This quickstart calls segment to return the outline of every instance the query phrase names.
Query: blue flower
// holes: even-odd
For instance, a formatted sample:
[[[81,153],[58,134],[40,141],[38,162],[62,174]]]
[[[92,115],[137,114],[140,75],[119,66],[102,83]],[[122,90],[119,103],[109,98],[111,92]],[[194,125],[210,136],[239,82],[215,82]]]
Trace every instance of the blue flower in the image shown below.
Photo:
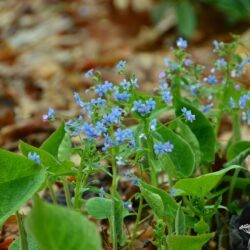
[[[131,129],[127,129],[121,130],[119,127],[115,133],[114,132],[115,139],[115,141],[117,144],[121,144],[129,140],[133,139],[133,133]]]
[[[183,107],[181,110],[186,120],[192,122],[195,120],[195,115],[192,114],[191,111],[186,109],[186,107]]]
[[[96,88],[95,92],[101,97],[107,93],[108,91],[112,90],[113,84],[107,81],[106,81],[102,84],[100,84],[96,86]]]
[[[91,78],[93,75],[94,71],[95,70],[91,69],[87,71],[84,75],[86,78]]]
[[[184,49],[186,49],[188,45],[187,41],[185,40],[181,37],[177,40],[176,44],[177,46],[178,47]]]
[[[120,84],[124,90],[129,90],[131,85],[131,83],[125,79],[123,79],[120,83]]]
[[[157,130],[156,129],[157,121],[157,119],[152,119],[149,125],[150,129],[153,131]]]
[[[74,99],[75,101],[80,107],[84,107],[85,103],[85,102],[82,101],[79,94],[80,93],[74,92]]]
[[[45,114],[41,117],[43,117],[43,120],[47,120],[54,121],[55,119],[55,112],[53,108],[49,108],[47,114]]]
[[[247,112],[242,112],[242,120],[247,122],[247,125],[250,126],[250,110],[245,111]]]
[[[232,109],[234,109],[236,106],[234,99],[231,97],[230,96],[229,104]]]
[[[130,97],[130,94],[128,92],[124,91],[125,92],[114,92],[113,97],[114,95],[114,99],[121,102],[128,101]]]
[[[100,135],[108,131],[107,130],[107,129],[102,122],[98,121],[96,124],[96,125],[95,129],[97,134]]]
[[[125,201],[127,202],[123,202],[124,207],[126,208],[130,211],[134,210],[133,209],[132,202],[130,201]]]
[[[198,88],[199,90],[200,84],[198,83],[190,86],[190,91],[192,95],[192,96],[196,96],[197,94]]]
[[[153,148],[154,146],[154,151],[156,155],[163,154],[163,153],[172,152],[173,148],[174,148],[173,143],[172,145],[169,141],[164,144],[161,142],[159,142],[155,144],[154,144]]]
[[[79,135],[82,131],[82,125],[83,119],[82,121],[82,116],[79,116],[78,118],[74,120],[70,120],[65,123],[65,131],[67,131],[71,136],[75,136]]]
[[[211,107],[212,109],[213,103],[210,104],[208,104],[202,107],[202,112],[206,113],[206,112],[210,111]]]
[[[115,157],[117,166],[125,166],[126,164],[124,161],[122,156],[117,156]]]
[[[135,87],[133,88],[139,88],[138,79],[137,78],[134,78],[130,79],[131,84]]]
[[[185,59],[184,61],[184,65],[187,67],[191,66],[193,63],[194,62],[190,59]]]
[[[112,113],[107,114],[106,113],[103,117],[102,123],[108,126],[109,126],[114,123],[117,124],[119,124],[121,116],[122,116],[122,109],[118,107],[114,107],[111,112]]]
[[[216,84],[218,81],[215,75],[209,75],[206,79],[205,77],[205,81],[206,81],[210,84]]]
[[[155,101],[151,98],[148,100],[144,103],[143,104],[141,100],[137,101],[134,101],[134,107],[133,105],[132,111],[137,111],[141,116],[145,116],[149,114],[150,114],[151,111],[155,109],[156,105]]]
[[[110,148],[116,145],[116,143],[112,140],[108,134],[104,134],[104,146],[102,148],[103,151],[105,151]]]
[[[91,103],[90,101],[91,104],[96,106],[103,107],[106,105],[106,100],[99,97],[96,99],[91,99]]]
[[[227,65],[227,63],[224,58],[219,58],[221,59],[218,59],[215,63],[216,68],[219,70],[221,70],[221,69],[226,67]]]
[[[98,137],[98,134],[95,129],[93,125],[86,122],[85,122],[82,127],[82,130],[88,138],[94,138]]]
[[[247,94],[243,94],[245,95],[240,96],[239,102],[238,103],[241,109],[245,108],[246,105],[248,100],[250,99],[248,95]]]
[[[162,79],[166,77],[166,74],[163,70],[161,73],[160,71],[159,78]]]
[[[105,190],[104,187],[101,187],[99,193],[99,197],[104,198],[105,194]]]
[[[33,160],[35,163],[40,164],[41,164],[40,156],[35,152],[29,152],[28,155],[28,159]]]
[[[170,92],[170,90],[166,89],[164,91],[163,89],[162,96],[162,100],[168,104],[169,106],[171,104],[173,97]]]
[[[123,71],[125,69],[126,65],[126,61],[124,60],[120,60],[116,65],[116,70],[119,72]]]

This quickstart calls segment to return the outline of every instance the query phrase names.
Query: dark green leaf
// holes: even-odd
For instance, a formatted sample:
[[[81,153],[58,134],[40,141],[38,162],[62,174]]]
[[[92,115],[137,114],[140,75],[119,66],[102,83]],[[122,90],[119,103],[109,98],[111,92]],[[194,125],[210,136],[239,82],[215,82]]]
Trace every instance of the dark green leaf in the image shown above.
[[[29,250],[39,250],[39,248],[37,244],[33,239],[33,238],[28,235],[27,237],[28,245]],[[9,246],[9,250],[22,250],[20,246],[20,238],[17,239]]]
[[[185,235],[186,227],[185,216],[181,207],[181,203],[179,203],[178,208],[176,213],[175,222],[175,231],[176,235]]]
[[[229,161],[238,156],[241,152],[247,150],[245,149],[250,149],[250,141],[240,141],[235,143],[230,146],[227,152],[227,158]]]

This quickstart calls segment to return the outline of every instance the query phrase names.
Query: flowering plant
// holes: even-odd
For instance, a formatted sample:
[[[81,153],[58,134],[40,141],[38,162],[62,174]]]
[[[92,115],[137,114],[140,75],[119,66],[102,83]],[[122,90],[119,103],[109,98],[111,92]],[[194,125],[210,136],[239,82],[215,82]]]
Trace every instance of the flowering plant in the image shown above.
[[[21,141],[19,146],[23,156],[0,149],[1,189],[0,221],[1,225],[13,212],[17,215],[20,231],[20,239],[14,242],[12,247],[20,243],[23,250],[35,246],[39,249],[102,249],[102,245],[107,249],[134,249],[142,227],[152,227],[152,233],[146,244],[151,244],[160,249],[201,249],[204,244],[220,233],[219,228],[228,229],[230,216],[241,209],[234,201],[234,192],[237,187],[242,195],[241,201],[246,202],[249,196],[246,191],[249,184],[244,160],[250,152],[250,142],[242,140],[241,126],[250,125],[250,94],[240,82],[240,76],[244,73],[245,65],[250,62],[249,57],[241,57],[235,52],[240,43],[237,37],[230,44],[214,41],[214,52],[218,58],[209,72],[204,66],[194,63],[186,50],[188,46],[187,41],[181,38],[176,43],[177,47],[173,52],[175,59],[165,58],[165,68],[159,75],[159,87],[154,95],[141,92],[139,88],[139,80],[126,70],[126,61],[120,61],[115,67],[121,79],[118,85],[104,80],[99,72],[92,69],[84,75],[94,83],[90,90],[95,98],[83,100],[80,93],[74,92],[74,100],[83,111],[81,116],[61,123],[60,127],[38,148]],[[59,207],[53,187],[54,182],[63,185],[67,208]],[[224,146],[220,140],[221,127],[227,118],[233,130],[230,138]],[[17,210],[33,196],[34,204],[32,210],[24,220]],[[37,194],[41,189],[49,189],[54,206],[41,201]],[[58,119],[56,111],[50,107],[43,119],[53,122]],[[125,182],[136,191],[130,195],[125,195],[121,185]],[[102,241],[96,226],[87,219],[86,215],[90,215],[102,229]],[[135,220],[131,227],[125,230],[131,218]],[[101,178],[107,178],[111,184],[103,184]],[[71,157],[78,157],[80,162],[73,161]],[[219,157],[223,163],[218,166]]]

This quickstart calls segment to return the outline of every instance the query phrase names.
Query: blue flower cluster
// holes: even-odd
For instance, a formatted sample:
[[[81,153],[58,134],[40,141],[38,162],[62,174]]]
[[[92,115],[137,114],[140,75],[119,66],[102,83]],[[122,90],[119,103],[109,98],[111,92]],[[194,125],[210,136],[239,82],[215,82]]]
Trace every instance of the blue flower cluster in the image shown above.
[[[116,68],[116,70],[119,72],[123,71],[125,69],[126,65],[126,61],[125,60],[121,60],[117,63]]]
[[[195,115],[191,113],[191,112],[189,109],[188,111],[186,107],[183,107],[181,110],[186,120],[192,122],[195,120]]]
[[[110,126],[112,124],[118,124],[120,123],[120,119],[122,115],[122,109],[118,107],[114,107],[111,111],[110,113],[106,114],[104,114],[102,122],[107,126]]]
[[[248,100],[250,100],[250,95],[245,94],[241,96],[240,95],[239,102],[238,103],[240,108],[243,109],[245,108]]]
[[[110,82],[106,81],[102,84],[100,84],[96,86],[96,91],[95,89],[96,95],[97,93],[99,97],[101,97],[107,93],[107,92],[112,90],[113,86],[114,85]]]
[[[188,45],[187,41],[185,40],[181,37],[177,40],[176,44],[177,46],[178,47],[184,49],[186,49]]]
[[[134,105],[132,109],[132,111],[137,111],[141,116],[145,117],[145,116],[150,114],[152,110],[153,111],[156,107],[156,104],[154,100],[151,98],[145,101],[147,102],[143,103],[141,100],[135,101],[134,100]]]
[[[172,152],[173,148],[174,148],[173,143],[172,145],[169,141],[163,144],[162,142],[157,142],[159,143],[154,144],[154,151],[156,155],[167,153]]]
[[[117,102],[118,101],[122,102],[127,101],[125,102],[129,101],[130,95],[127,91],[121,92],[116,91],[116,92],[113,93],[114,98]]]

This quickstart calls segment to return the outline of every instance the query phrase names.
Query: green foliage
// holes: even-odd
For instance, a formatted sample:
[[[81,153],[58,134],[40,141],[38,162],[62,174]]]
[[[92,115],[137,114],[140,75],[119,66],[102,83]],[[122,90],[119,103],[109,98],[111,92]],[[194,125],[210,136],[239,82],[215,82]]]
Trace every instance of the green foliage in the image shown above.
[[[184,250],[182,249],[189,250],[200,250],[204,244],[210,240],[214,235],[213,233],[209,233],[207,234],[203,234],[195,236],[179,235],[171,235],[167,237],[168,239],[168,245],[170,250]]]
[[[14,213],[26,202],[37,192],[45,180],[45,174],[44,170],[33,162],[23,157],[7,151],[0,149],[0,171],[1,175],[0,180],[0,198],[1,202],[0,209],[0,225],[11,215]]]
[[[32,210],[26,220],[27,229],[38,245],[39,249],[43,250],[47,250],[49,249],[54,250],[65,249],[69,250],[82,249],[101,250],[101,239],[97,229],[95,225],[86,218],[86,217],[79,213],[66,208],[61,207],[47,204],[37,200]]]
[[[193,178],[188,178],[179,180],[174,186],[174,188],[183,190],[185,193],[185,195],[190,195],[200,197],[205,197],[212,189],[216,187],[222,178],[225,174],[227,172],[230,170],[240,168],[240,166],[235,165],[218,171],[203,175]]]

